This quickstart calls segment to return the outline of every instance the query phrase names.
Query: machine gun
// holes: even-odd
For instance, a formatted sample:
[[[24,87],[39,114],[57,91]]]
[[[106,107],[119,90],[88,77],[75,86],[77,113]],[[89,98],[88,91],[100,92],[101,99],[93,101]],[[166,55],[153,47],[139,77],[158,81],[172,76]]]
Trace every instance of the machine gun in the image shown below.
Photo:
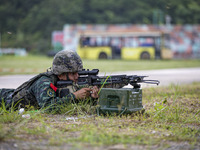
[[[97,76],[99,72],[99,69],[88,70],[83,69],[83,70],[78,72],[79,75],[78,82],[77,84],[81,86],[96,86],[100,88],[121,88],[129,84],[133,86],[133,88],[140,88],[140,84],[137,83],[157,84],[157,86],[160,82],[157,80],[144,80],[144,78],[148,76],[129,75],[131,76],[123,75],[104,76]],[[71,81],[62,80],[57,82],[57,86],[58,88],[62,88],[73,84],[73,82]]]
[[[98,114],[111,114],[115,113],[120,115],[123,114],[128,114],[140,111],[142,111],[143,113],[144,109],[142,103],[142,91],[141,87],[139,83],[155,84],[159,85],[157,84],[161,83],[157,80],[144,80],[144,78],[148,76],[128,75],[124,75],[102,76],[98,76],[99,71],[98,69],[95,69],[91,70],[83,70],[79,72],[78,85],[83,86],[81,87],[92,86],[96,86],[100,88],[101,88],[101,90],[99,94],[98,105],[97,110]],[[74,82],[66,80],[68,81],[58,81],[56,86],[61,89],[74,84],[72,83]],[[133,86],[133,88],[121,88],[129,84]]]

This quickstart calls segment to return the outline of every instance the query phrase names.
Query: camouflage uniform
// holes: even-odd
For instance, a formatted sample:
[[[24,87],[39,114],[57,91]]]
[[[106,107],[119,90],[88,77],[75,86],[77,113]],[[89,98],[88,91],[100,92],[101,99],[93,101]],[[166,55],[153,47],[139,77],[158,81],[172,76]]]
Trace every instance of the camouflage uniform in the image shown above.
[[[38,106],[41,108],[49,106],[55,106],[53,105],[58,104],[69,103],[76,99],[75,98],[74,94],[71,92],[76,92],[74,91],[78,90],[78,86],[74,86],[68,87],[66,88],[69,88],[69,93],[66,93],[66,96],[62,97],[58,97],[59,93],[51,86],[49,85],[54,85],[55,83],[58,79],[55,75],[49,76],[45,75],[48,73],[43,73],[26,82],[23,85],[16,89],[1,89],[0,92],[1,99],[5,101],[8,106],[9,106],[13,103],[12,102],[21,104],[22,105],[31,105]],[[51,79],[55,79],[54,81]]]
[[[46,72],[47,73],[42,73],[34,77],[28,81],[24,83],[16,89],[0,89],[0,103],[2,99],[3,100],[5,101],[6,105],[10,106],[13,102],[15,104],[20,103],[23,105],[31,105],[38,106],[41,108],[49,106],[55,106],[55,104],[58,104],[69,103],[75,100],[75,95],[72,93],[76,91],[80,88],[75,84],[66,88],[65,89],[65,96],[61,97],[59,93],[63,90],[61,89],[57,89],[57,87],[55,86],[58,79],[57,75],[68,72],[76,72],[80,70],[82,70],[82,62],[79,56],[75,53],[71,51],[62,51],[58,53],[57,53],[54,59],[52,67],[52,71]]]

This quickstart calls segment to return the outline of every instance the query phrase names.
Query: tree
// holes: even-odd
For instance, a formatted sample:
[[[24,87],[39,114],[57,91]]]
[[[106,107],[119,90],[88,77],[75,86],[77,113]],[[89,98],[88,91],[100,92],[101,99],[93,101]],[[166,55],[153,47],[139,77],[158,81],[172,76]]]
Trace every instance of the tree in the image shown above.
[[[156,22],[156,24],[163,23],[166,15],[171,16],[173,24],[200,24],[200,1],[198,0],[159,0],[144,0],[140,1],[132,0],[75,0],[41,0],[0,0],[0,31],[2,38],[2,47],[24,47],[31,51],[42,52],[44,53],[50,49],[52,31],[57,30],[62,30],[64,24],[122,24],[126,23],[137,24],[152,24]],[[156,16],[157,13],[157,21],[152,20]]]

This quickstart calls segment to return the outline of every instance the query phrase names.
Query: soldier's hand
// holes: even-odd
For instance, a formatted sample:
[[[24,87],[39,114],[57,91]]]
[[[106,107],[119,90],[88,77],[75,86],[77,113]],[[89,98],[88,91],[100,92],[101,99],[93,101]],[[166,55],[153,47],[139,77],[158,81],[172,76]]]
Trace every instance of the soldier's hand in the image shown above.
[[[99,90],[97,86],[95,86],[92,88],[92,92],[91,97],[94,98],[98,98],[99,97],[98,94]]]
[[[84,99],[90,96],[90,92],[93,90],[89,88],[83,88],[73,93],[75,95],[76,99]]]

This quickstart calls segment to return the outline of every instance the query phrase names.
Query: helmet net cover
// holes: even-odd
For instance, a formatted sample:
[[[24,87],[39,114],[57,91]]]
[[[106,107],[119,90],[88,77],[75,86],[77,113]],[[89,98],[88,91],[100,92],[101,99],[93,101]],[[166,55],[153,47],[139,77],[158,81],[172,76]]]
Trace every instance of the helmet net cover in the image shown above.
[[[52,66],[52,70],[54,74],[59,75],[63,73],[72,72],[77,72],[82,70],[83,68],[82,61],[80,57],[76,52],[67,50],[63,50],[59,52],[55,55]]]

